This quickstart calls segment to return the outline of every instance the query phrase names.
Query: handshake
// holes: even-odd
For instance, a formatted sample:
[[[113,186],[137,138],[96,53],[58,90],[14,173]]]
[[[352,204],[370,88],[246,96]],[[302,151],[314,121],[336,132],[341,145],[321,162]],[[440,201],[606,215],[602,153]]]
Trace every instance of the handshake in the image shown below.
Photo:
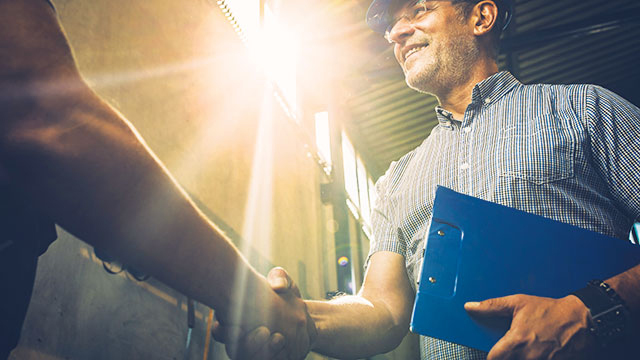
[[[260,292],[265,292],[264,288],[258,286],[257,297],[255,288],[246,284],[244,290],[245,294],[239,295],[235,298],[230,299],[230,303],[235,304],[230,311],[223,312],[217,311],[213,331],[213,336],[216,340],[225,344],[227,354],[232,359],[270,359],[285,360],[304,359],[313,346],[317,336],[317,330],[297,287],[284,269],[280,268],[274,268],[268,274],[267,281],[272,290],[266,289],[267,295],[261,296]]]

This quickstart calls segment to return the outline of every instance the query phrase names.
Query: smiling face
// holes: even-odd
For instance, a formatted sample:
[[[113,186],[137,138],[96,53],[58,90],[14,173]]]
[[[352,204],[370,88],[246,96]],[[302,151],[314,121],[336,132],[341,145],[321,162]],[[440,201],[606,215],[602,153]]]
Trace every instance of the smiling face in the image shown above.
[[[394,44],[394,55],[404,71],[407,84],[412,88],[422,92],[431,93],[436,95],[463,83],[469,79],[473,64],[478,60],[480,53],[476,39],[473,33],[473,28],[462,16],[459,10],[450,1],[436,1],[410,2],[395,11],[395,17],[398,21],[389,30],[386,38]]]

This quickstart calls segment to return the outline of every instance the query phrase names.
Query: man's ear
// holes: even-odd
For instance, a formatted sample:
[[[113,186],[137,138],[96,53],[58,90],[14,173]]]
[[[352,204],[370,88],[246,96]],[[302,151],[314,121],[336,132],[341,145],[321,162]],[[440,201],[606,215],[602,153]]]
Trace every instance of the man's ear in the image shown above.
[[[491,0],[484,0],[477,3],[472,10],[471,19],[474,25],[474,35],[479,36],[486,35],[495,27],[499,11],[497,6],[495,2]]]

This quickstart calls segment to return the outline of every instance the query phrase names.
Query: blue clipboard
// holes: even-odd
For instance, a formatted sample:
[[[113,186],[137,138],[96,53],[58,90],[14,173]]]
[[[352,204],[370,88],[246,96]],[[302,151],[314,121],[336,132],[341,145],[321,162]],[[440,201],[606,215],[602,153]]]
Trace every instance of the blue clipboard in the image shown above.
[[[428,231],[423,264],[411,322],[411,331],[420,334],[482,350],[489,351],[508,329],[509,323],[489,323],[483,319],[471,317],[462,307],[466,301],[476,301],[516,294],[525,294],[557,298],[561,298],[582,287],[591,279],[607,279],[640,263],[640,247],[625,241],[455,192],[445,187],[437,187],[432,220]]]

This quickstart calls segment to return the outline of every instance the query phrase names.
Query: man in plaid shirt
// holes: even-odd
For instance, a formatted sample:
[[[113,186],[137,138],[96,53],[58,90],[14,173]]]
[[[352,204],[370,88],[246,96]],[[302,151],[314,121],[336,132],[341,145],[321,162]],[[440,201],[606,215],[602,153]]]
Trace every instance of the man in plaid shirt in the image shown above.
[[[330,301],[308,301],[307,305],[319,332],[313,351],[340,358],[360,358],[390,351],[398,345],[407,332],[423,255],[425,232],[430,221],[435,187],[441,185],[477,197],[626,240],[632,224],[640,218],[640,109],[605,89],[590,85],[523,85],[508,72],[498,72],[496,61],[501,30],[508,24],[510,2],[497,0],[409,1],[374,0],[367,16],[368,24],[393,44],[395,55],[411,88],[435,95],[440,102],[436,110],[439,123],[423,144],[394,163],[376,185],[379,198],[371,218],[373,233],[364,283],[358,295],[341,297]],[[511,318],[511,329],[488,353],[427,337],[421,337],[422,359],[510,359],[629,358],[627,340],[637,324],[640,311],[640,265],[609,279],[602,279],[559,299],[517,295],[466,304],[465,308],[473,315]],[[273,271],[285,278],[290,288],[292,283],[281,269]],[[602,317],[606,313],[616,314],[612,318]]]

